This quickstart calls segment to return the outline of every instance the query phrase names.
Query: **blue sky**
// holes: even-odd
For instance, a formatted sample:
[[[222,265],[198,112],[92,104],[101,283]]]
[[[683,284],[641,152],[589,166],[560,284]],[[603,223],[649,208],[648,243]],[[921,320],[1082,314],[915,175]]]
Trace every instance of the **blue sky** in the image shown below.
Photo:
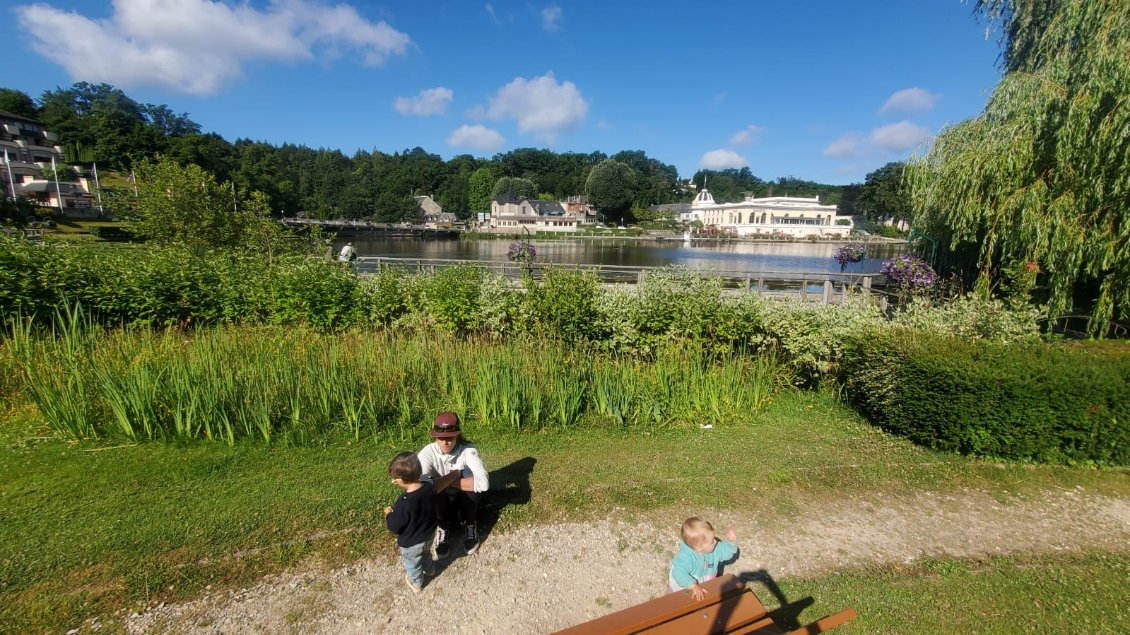
[[[14,0],[0,14],[0,36],[7,61],[1,85],[37,97],[44,91],[82,81],[110,83],[142,103],[165,104],[223,137],[341,149],[395,152],[419,146],[446,159],[463,152],[483,157],[520,147],[544,147],[559,152],[641,150],[690,177],[697,168],[748,167],[765,180],[788,175],[836,185],[862,181],[867,173],[891,160],[902,160],[944,126],[978,115],[999,79],[997,42],[961,0],[626,1],[386,0],[121,0],[107,1]]]

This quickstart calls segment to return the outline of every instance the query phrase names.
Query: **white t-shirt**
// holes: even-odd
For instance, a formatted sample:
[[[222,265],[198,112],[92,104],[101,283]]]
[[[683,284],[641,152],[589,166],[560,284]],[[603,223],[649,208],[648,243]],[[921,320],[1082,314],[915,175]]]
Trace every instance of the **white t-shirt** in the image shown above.
[[[476,447],[470,443],[460,441],[450,454],[444,454],[438,449],[438,444],[434,442],[428,445],[418,453],[418,458],[421,464],[423,477],[433,480],[439,479],[454,471],[460,471],[463,477],[474,477],[473,491],[477,493],[487,491],[489,487],[489,476]]]

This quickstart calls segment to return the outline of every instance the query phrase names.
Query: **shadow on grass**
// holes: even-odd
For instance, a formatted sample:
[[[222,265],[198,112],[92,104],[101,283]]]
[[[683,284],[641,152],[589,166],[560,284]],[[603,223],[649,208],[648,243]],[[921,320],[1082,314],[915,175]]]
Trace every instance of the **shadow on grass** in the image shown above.
[[[477,525],[480,544],[485,543],[500,519],[502,513],[508,506],[528,504],[531,498],[530,476],[533,471],[536,459],[532,457],[526,457],[517,460],[506,466],[489,472],[490,489],[484,495],[478,512]],[[461,546],[458,551],[452,550],[451,556],[436,562],[435,576],[441,575],[456,558],[467,557],[462,548],[461,537],[452,542]]]
[[[749,585],[756,583],[764,587],[776,600],[779,605],[776,609],[771,610],[767,613],[779,627],[787,632],[801,627],[800,614],[816,602],[811,596],[800,599],[794,602],[789,601],[779,586],[768,572],[764,568],[754,571],[746,571],[736,574]],[[758,595],[764,602],[764,595]]]
[[[515,461],[508,465],[490,472],[490,489],[483,498],[478,516],[480,540],[485,540],[492,532],[505,508],[512,505],[527,505],[531,498],[530,476],[536,463],[536,459],[532,457],[525,457]]]

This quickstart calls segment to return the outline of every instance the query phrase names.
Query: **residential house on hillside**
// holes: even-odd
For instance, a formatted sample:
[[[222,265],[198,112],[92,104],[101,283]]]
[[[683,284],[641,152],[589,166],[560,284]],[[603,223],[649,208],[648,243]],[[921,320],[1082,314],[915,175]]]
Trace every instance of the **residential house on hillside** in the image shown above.
[[[740,203],[716,203],[708,190],[704,188],[696,196],[689,209],[680,213],[680,220],[687,222],[700,221],[704,227],[711,227],[724,233],[741,236],[840,237],[846,237],[852,229],[851,217],[838,215],[838,206],[820,204],[819,198],[789,197],[754,198],[750,194]]]
[[[449,226],[457,222],[457,217],[454,213],[443,212],[442,207],[429,196],[414,196],[420,215],[420,221],[426,226],[434,228],[441,226]]]
[[[543,201],[507,193],[491,201],[491,209],[489,227],[493,230],[503,232],[514,232],[526,229],[532,232],[576,232],[585,226],[595,224],[596,212],[580,197],[573,197],[564,201]]]
[[[34,201],[41,206],[57,208],[67,213],[93,210],[95,200],[86,178],[80,177],[67,178],[76,170],[65,164],[63,148],[55,144],[58,136],[46,130],[41,122],[0,109],[0,146],[2,154],[0,165],[0,186],[5,196],[13,198],[23,196]]]

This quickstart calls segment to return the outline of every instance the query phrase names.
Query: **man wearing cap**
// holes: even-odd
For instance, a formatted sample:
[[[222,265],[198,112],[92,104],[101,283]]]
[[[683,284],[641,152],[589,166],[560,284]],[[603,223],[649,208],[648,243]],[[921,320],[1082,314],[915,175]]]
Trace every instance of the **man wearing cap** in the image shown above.
[[[448,489],[436,495],[435,505],[438,525],[433,545],[435,559],[445,558],[450,554],[449,534],[457,521],[463,524],[465,553],[472,556],[480,546],[477,534],[477,514],[481,496],[489,487],[489,476],[475,445],[462,438],[458,414],[446,410],[435,418],[431,435],[436,440],[422,449],[418,454],[422,469],[423,477],[436,481],[453,472],[459,471],[462,476]]]

